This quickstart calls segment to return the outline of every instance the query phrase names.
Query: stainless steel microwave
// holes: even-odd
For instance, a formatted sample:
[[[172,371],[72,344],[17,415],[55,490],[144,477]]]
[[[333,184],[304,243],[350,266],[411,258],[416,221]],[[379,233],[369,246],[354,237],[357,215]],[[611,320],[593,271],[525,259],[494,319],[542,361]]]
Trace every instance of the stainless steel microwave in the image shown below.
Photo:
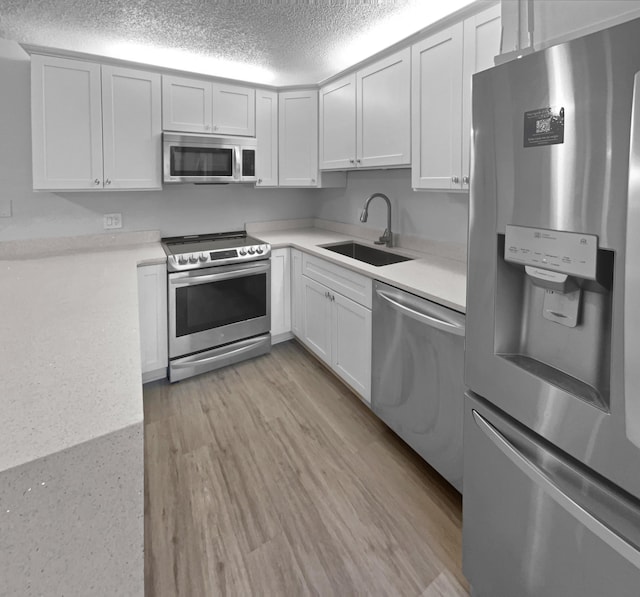
[[[222,137],[212,135],[163,133],[163,179],[165,183],[235,183],[256,181],[255,166],[256,138]]]

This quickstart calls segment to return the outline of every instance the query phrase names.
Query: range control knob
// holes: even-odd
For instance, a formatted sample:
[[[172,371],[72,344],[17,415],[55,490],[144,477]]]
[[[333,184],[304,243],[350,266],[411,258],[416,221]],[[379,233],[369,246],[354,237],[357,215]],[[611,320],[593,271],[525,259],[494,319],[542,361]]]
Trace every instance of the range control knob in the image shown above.
[[[245,256],[247,252],[246,251],[244,248],[241,248],[239,251],[239,253],[241,256]]]
[[[248,254],[250,255],[254,255],[255,253],[255,251],[253,247],[250,247],[248,250]]]
[[[208,257],[206,253],[201,253],[199,256],[199,260],[200,262],[204,262],[207,261]]]
[[[178,260],[178,264],[183,265],[185,265],[187,262],[187,258],[184,256],[179,256]]]
[[[263,253],[263,248],[261,246],[257,246],[259,247],[256,247],[256,253],[260,255],[261,254]]]
[[[194,264],[198,262],[198,257],[194,254],[193,254],[189,256],[189,263]]]

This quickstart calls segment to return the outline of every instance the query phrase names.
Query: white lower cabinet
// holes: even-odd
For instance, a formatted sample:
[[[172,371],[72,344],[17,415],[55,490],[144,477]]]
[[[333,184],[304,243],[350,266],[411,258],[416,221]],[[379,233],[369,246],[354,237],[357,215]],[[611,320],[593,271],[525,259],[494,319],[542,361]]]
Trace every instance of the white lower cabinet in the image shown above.
[[[137,271],[138,279],[138,298],[141,353],[142,379],[143,383],[165,378],[168,364],[167,298],[167,272],[165,264],[139,266]]]
[[[332,312],[332,341],[331,348],[332,366],[338,375],[344,379],[352,387],[369,403],[371,391],[371,358],[372,336],[372,310],[365,307],[337,293],[331,292]]]
[[[292,248],[290,252],[291,296],[291,331],[296,338],[301,338],[302,332],[302,252]]]
[[[305,274],[300,276],[300,297],[301,319],[298,324],[300,332],[295,335],[369,404],[371,394],[371,339],[372,335],[371,304],[371,280],[361,275],[309,255],[302,254],[302,270]],[[350,294],[352,299],[339,292],[336,287]],[[308,276],[320,277],[323,283]],[[361,296],[363,304],[357,302]]]
[[[302,285],[303,294],[302,299],[302,341],[318,356],[327,364],[332,365],[331,359],[332,313],[332,307],[329,297],[329,289],[323,285],[303,276]]]
[[[291,291],[290,280],[291,278],[289,260],[290,261],[290,248],[281,248],[272,250],[270,259],[271,263],[271,332],[273,344],[286,340],[292,337],[291,330]]]

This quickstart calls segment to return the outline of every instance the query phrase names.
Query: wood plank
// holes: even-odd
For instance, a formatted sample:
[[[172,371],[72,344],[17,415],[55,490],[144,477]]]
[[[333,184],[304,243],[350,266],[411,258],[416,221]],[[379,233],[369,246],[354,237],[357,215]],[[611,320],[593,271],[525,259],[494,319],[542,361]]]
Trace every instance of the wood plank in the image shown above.
[[[145,385],[145,573],[147,597],[183,595],[344,595],[348,594],[411,595],[426,597],[468,596],[467,585],[461,571],[461,496],[380,422],[356,396],[293,341],[275,346],[271,354],[171,385],[165,382]]]

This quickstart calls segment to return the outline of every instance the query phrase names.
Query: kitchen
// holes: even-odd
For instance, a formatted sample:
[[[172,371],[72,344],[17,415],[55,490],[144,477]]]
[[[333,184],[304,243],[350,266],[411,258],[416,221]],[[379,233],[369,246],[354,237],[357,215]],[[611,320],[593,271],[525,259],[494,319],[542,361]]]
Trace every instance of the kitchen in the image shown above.
[[[374,192],[383,192],[394,201],[394,233],[419,237],[425,247],[442,246],[451,253],[466,245],[467,194],[446,192],[413,193],[409,169],[350,172],[346,188],[322,189],[255,189],[241,185],[216,188],[184,185],[158,191],[93,194],[89,193],[33,193],[31,175],[29,58],[15,43],[2,41],[2,79],[10,83],[3,89],[2,153],[2,200],[11,202],[12,217],[2,220],[2,240],[24,241],[23,247],[35,252],[55,250],[55,241],[40,245],[29,239],[86,236],[103,232],[103,214],[121,213],[126,233],[161,229],[163,237],[242,228],[244,224],[283,220],[308,220],[315,218],[348,226],[356,225],[365,199]],[[582,31],[635,17],[633,3],[588,3],[578,8],[563,6],[564,14],[554,14],[547,3],[539,3],[535,32],[546,32],[547,39],[557,39],[582,25]],[[3,470],[60,450],[60,444],[40,446],[38,436],[25,441],[24,429],[34,428],[31,420],[17,425],[9,424],[9,444],[3,452],[8,455],[16,445],[34,443],[33,449],[19,446],[20,456],[4,463]],[[81,418],[68,417],[69,442],[64,447],[104,435],[107,430],[98,428],[87,434]],[[503,3],[504,50],[515,47],[515,18],[512,3]],[[373,227],[360,235],[375,241],[384,227],[384,209],[381,203],[372,203],[370,217]],[[127,293],[136,292],[134,278],[129,285],[103,298],[110,304],[124,303]],[[131,348],[138,336],[132,330],[126,338],[110,338],[108,329],[93,330],[101,336]],[[138,420],[136,413],[118,412],[113,428],[125,428]],[[3,327],[12,339],[4,363],[12,363],[9,355],[23,345],[13,342],[20,325]],[[14,412],[20,402],[10,394],[4,410]],[[43,327],[55,314],[49,309],[35,323]],[[86,271],[89,288],[101,277],[94,271]],[[78,344],[92,345],[91,329],[85,337],[78,335]],[[21,305],[7,302],[6,315],[20,309]],[[203,229],[202,221],[215,221],[215,228]],[[123,372],[113,372],[113,376],[135,376],[129,369]],[[31,354],[33,348],[25,338],[24,354]],[[38,271],[29,259],[25,273]],[[154,239],[144,235],[137,241],[153,244]],[[49,348],[44,347],[40,358],[45,362]],[[34,296],[34,305],[47,304],[42,296],[37,303]],[[526,46],[526,34],[523,30],[522,48]],[[152,261],[159,257],[153,252],[148,258]],[[42,411],[52,416],[50,406]],[[126,251],[122,248],[122,259],[126,260]],[[82,358],[81,349],[73,357]],[[30,374],[26,370],[22,374],[27,380]],[[84,267],[79,260],[73,267]]]

